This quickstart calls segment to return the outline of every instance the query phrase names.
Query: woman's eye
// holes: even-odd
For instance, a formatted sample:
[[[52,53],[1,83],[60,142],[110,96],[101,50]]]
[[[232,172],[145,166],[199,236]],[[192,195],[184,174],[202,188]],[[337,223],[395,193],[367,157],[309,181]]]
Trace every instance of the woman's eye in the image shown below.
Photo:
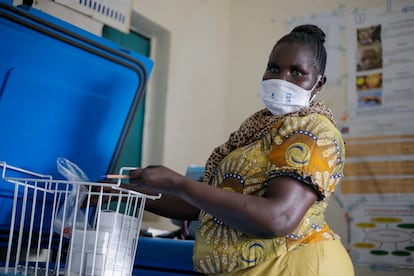
[[[302,72],[296,70],[295,69],[292,73],[293,76],[298,77],[299,77],[303,76]]]
[[[271,67],[268,67],[268,71],[272,73],[277,73],[278,72],[278,68],[273,66],[269,66]]]

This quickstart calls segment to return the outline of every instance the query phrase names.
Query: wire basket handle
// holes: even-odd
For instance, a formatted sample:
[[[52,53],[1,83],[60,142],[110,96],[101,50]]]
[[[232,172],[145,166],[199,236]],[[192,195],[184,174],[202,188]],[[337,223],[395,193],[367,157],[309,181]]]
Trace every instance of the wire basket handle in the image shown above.
[[[6,175],[10,170],[13,171],[28,175],[28,176],[45,179],[52,180],[52,176],[48,175],[41,174],[31,171],[20,168],[13,166],[9,165],[4,161],[0,161],[0,165],[2,168],[2,179],[7,181],[8,178],[13,178],[9,176],[6,176]]]

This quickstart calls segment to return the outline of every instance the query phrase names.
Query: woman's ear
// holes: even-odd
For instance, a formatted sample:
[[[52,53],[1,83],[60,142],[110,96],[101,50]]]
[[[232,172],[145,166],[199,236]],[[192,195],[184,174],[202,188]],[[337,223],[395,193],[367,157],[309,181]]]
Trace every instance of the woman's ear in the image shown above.
[[[324,75],[322,75],[322,76],[318,82],[314,90],[312,91],[310,99],[310,102],[312,102],[319,93],[320,92],[322,88],[325,84],[327,80],[326,76]]]
[[[327,80],[327,79],[326,75],[322,75],[322,76],[317,86],[318,89],[319,87],[319,90],[324,86]]]

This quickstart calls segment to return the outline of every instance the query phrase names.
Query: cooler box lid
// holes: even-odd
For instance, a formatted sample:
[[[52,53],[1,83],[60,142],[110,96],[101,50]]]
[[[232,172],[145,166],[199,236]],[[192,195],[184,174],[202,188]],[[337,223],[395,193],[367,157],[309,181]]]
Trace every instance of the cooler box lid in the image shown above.
[[[14,7],[0,0],[0,61],[0,161],[4,161],[11,165],[44,174],[52,175],[55,179],[64,179],[57,171],[56,163],[57,157],[64,157],[75,163],[93,180],[99,179],[101,175],[112,171],[116,166],[129,130],[143,96],[145,88],[153,63],[150,59],[137,53],[121,49],[116,44],[94,35],[33,8]]]

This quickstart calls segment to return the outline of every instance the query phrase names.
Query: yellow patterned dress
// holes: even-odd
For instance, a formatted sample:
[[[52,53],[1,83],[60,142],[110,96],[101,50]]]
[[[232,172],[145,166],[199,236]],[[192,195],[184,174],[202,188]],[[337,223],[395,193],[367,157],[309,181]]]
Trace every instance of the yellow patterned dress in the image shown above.
[[[339,240],[338,236],[330,230],[324,219],[324,213],[330,196],[342,175],[344,160],[344,145],[341,135],[331,121],[321,114],[311,114],[301,117],[286,117],[273,125],[262,138],[248,145],[236,149],[222,159],[215,171],[211,184],[229,191],[250,195],[263,196],[266,189],[266,181],[277,176],[291,176],[308,185],[313,186],[320,198],[310,208],[294,232],[287,236],[270,239],[260,239],[248,236],[226,225],[208,213],[201,211],[199,218],[199,227],[196,233],[196,237],[193,260],[196,271],[206,274],[226,274],[244,275],[246,271],[274,262],[286,254],[307,244],[328,240]],[[304,273],[299,275],[312,275]]]

